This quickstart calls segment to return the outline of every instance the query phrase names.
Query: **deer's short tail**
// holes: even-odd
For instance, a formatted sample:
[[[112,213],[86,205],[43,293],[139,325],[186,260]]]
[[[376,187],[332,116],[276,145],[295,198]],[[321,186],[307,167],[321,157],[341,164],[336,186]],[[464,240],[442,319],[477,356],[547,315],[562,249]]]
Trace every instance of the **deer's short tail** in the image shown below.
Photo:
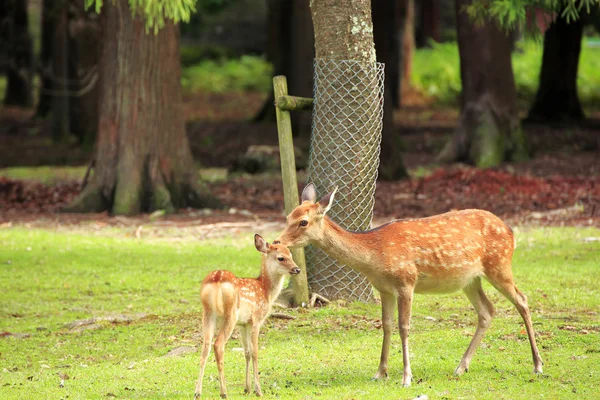
[[[228,312],[237,301],[235,288],[230,282],[223,282],[221,283],[211,283],[203,285],[201,292],[201,298],[203,306],[206,310],[221,316],[227,314]]]

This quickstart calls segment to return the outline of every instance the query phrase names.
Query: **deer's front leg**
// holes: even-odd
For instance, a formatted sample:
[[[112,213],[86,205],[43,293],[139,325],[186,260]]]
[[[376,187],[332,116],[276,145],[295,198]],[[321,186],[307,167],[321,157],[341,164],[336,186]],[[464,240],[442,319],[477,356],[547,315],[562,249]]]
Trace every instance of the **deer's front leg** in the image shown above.
[[[250,379],[250,363],[252,355],[251,330],[251,328],[247,326],[242,326],[244,327],[240,327],[241,341],[244,351],[245,358],[246,364],[246,375],[245,382],[244,393],[248,394],[251,390]]]
[[[383,341],[379,367],[377,372],[373,379],[384,379],[388,377],[387,366],[388,362],[389,350],[392,333],[393,317],[396,304],[396,300],[394,294],[385,293],[381,292],[382,314],[382,327],[384,336]]]
[[[261,397],[262,393],[259,381],[258,366],[258,341],[260,326],[261,325],[257,324],[252,327],[252,358],[253,362],[254,382],[255,392],[257,396]]]
[[[403,376],[402,383],[405,388],[411,385],[412,375],[410,364],[409,354],[408,339],[410,323],[413,292],[412,286],[407,288],[402,288],[398,294],[398,311],[399,321],[398,321],[401,340],[402,344],[403,362]]]

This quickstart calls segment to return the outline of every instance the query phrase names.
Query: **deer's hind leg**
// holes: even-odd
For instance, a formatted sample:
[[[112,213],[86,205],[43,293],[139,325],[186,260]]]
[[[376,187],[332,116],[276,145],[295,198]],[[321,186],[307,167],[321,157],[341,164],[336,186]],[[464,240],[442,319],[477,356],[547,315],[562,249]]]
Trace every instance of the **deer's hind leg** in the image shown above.
[[[231,312],[223,317],[222,325],[215,341],[214,348],[220,382],[220,394],[221,398],[226,398],[227,396],[225,379],[224,374],[224,351],[226,342],[228,341],[235,327],[237,321],[235,316],[235,312],[232,310]]]
[[[534,367],[534,373],[539,374],[543,374],[543,363],[538,349],[532,324],[530,312],[528,307],[527,296],[518,290],[514,284],[511,276],[511,280],[490,280],[490,283],[512,303],[516,307],[524,322],[531,348]]]
[[[484,336],[486,331],[490,325],[494,314],[494,307],[484,293],[481,282],[481,278],[477,277],[467,286],[463,290],[469,300],[477,312],[478,318],[478,324],[476,330],[472,339],[459,364],[454,373],[457,375],[461,375],[468,370],[472,357],[479,346]]]
[[[216,317],[212,312],[207,311],[206,306],[203,312],[203,317],[202,321],[203,325],[203,341],[201,357],[200,364],[200,368],[199,377],[196,385],[195,392],[195,398],[201,397],[202,391],[203,378],[206,365],[208,357],[210,353],[210,348],[212,343],[216,322]]]

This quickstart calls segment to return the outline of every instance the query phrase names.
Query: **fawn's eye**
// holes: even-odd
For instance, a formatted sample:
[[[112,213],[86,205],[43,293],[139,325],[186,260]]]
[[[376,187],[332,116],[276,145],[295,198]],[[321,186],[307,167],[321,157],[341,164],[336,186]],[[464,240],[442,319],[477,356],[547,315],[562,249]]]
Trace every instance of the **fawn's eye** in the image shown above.
[[[300,222],[300,226],[306,226],[308,225],[308,221],[307,220],[303,220]]]
[[[279,257],[276,259],[280,262],[283,262],[285,260],[284,257]]]

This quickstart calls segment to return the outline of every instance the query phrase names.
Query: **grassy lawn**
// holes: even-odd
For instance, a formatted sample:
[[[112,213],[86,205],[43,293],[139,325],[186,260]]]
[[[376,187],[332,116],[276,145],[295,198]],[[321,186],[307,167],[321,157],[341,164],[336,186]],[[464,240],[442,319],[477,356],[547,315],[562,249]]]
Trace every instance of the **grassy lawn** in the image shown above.
[[[200,301],[198,297],[200,280],[212,269],[227,268],[242,276],[256,276],[260,258],[253,246],[251,233],[214,241],[130,238],[117,229],[111,236],[14,228],[0,229],[0,332],[11,332],[0,337],[0,399],[47,398],[57,399],[134,398],[192,398],[198,372],[199,352],[176,357],[164,357],[171,349],[199,344]],[[335,304],[321,309],[285,311],[297,317],[294,321],[269,320],[261,332],[259,362],[263,391],[266,397],[313,399],[411,399],[423,393],[433,398],[471,398],[508,399],[596,397],[600,378],[600,326],[598,315],[600,292],[600,242],[584,239],[600,236],[600,230],[568,228],[520,229],[514,267],[517,285],[527,294],[544,363],[544,376],[534,376],[529,346],[522,322],[512,305],[486,284],[486,291],[496,307],[497,315],[467,374],[458,378],[451,375],[474,332],[476,317],[464,295],[415,296],[410,341],[414,382],[411,388],[401,388],[401,354],[398,334],[393,337],[389,381],[370,381],[378,366],[382,334],[379,328],[380,308],[374,304]],[[224,365],[230,398],[243,398],[244,363],[238,339],[228,342]],[[216,366],[212,355],[205,374],[204,393],[207,399],[219,397]],[[111,315],[131,316],[132,321],[99,321],[88,329],[68,326],[73,321]]]

